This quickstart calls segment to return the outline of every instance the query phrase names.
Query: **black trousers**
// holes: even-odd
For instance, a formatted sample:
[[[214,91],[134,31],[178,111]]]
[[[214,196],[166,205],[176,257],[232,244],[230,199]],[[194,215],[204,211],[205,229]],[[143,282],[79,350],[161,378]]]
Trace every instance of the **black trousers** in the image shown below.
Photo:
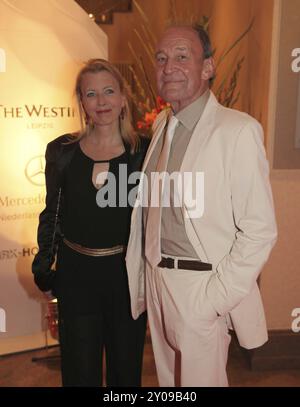
[[[79,254],[66,246],[63,246],[59,254],[57,268],[56,291],[58,298],[62,380],[63,386],[103,386],[103,350],[105,350],[106,364],[106,386],[141,386],[141,381],[143,353],[146,325],[146,313],[142,314],[137,320],[133,320],[130,309],[130,300],[124,254],[95,258]]]

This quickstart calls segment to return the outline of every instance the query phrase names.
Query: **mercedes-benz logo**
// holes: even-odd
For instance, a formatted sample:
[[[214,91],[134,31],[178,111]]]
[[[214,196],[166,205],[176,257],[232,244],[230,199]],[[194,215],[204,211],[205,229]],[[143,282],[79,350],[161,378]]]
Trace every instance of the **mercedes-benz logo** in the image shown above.
[[[45,184],[45,160],[44,156],[40,155],[41,156],[36,156],[30,159],[27,164],[25,170],[25,175],[28,181],[32,184],[38,186],[44,186]]]

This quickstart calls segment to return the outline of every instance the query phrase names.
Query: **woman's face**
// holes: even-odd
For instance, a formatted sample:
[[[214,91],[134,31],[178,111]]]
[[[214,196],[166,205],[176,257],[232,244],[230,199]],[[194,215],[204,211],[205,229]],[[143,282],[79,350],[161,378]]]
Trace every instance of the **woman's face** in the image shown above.
[[[83,75],[81,82],[81,99],[83,107],[89,119],[97,126],[109,126],[118,124],[120,113],[125,104],[125,96],[121,93],[119,85],[117,81],[112,74],[106,71],[103,71],[95,73],[87,73]]]

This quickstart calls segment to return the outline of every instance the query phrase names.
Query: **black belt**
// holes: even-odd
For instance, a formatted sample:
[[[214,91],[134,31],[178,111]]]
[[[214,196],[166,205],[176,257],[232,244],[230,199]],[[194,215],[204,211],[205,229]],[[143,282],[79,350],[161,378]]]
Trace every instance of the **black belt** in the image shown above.
[[[176,268],[181,269],[194,270],[203,271],[207,271],[212,270],[212,264],[208,263],[205,263],[198,260],[182,260],[178,259]],[[162,257],[162,259],[158,265],[158,267],[164,268],[168,268],[170,269],[175,268],[175,261],[173,258],[167,257]]]

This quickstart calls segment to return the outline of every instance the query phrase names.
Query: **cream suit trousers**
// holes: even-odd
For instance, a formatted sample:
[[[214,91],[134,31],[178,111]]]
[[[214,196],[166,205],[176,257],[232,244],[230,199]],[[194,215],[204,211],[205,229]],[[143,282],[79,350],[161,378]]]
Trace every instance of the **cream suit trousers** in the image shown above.
[[[226,367],[229,346],[231,338],[228,332],[225,317],[219,317],[207,298],[205,292],[206,285],[210,275],[210,271],[200,271],[162,268],[158,267],[152,268],[148,266],[146,274],[148,316],[159,385],[165,387],[185,387],[193,386],[198,387],[219,386],[224,387],[228,386]]]

